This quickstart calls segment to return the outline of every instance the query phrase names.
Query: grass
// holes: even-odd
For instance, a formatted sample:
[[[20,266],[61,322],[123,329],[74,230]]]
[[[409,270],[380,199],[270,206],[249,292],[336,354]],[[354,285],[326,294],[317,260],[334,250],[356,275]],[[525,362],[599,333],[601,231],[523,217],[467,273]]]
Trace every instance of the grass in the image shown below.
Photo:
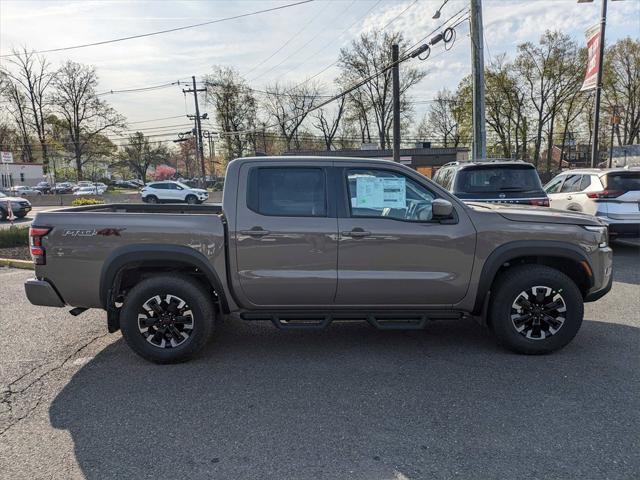
[[[21,227],[13,226],[6,229],[0,230],[0,248],[4,248],[24,246],[28,246],[29,242],[28,233],[30,228],[26,227]]]

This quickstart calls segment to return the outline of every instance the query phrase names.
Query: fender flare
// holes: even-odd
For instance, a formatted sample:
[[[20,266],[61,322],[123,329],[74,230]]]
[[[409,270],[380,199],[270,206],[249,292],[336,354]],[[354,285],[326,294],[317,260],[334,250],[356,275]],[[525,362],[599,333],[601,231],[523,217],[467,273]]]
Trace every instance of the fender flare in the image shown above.
[[[104,309],[108,311],[108,298],[117,276],[125,267],[134,267],[146,264],[152,264],[164,266],[179,265],[186,265],[194,267],[203,272],[218,296],[222,311],[226,313],[229,309],[225,291],[219,276],[210,263],[207,257],[200,252],[190,247],[175,245],[149,244],[133,244],[121,247],[115,250],[108,256],[103,265],[100,278],[100,301]]]
[[[473,312],[477,314],[482,311],[485,300],[487,295],[490,291],[497,273],[502,265],[508,261],[523,257],[546,257],[559,258],[571,260],[577,263],[586,262],[591,270],[591,264],[584,251],[574,244],[558,241],[539,241],[513,241],[502,245],[494,250],[488,257],[484,263],[482,269],[478,282],[478,287]],[[593,278],[588,276],[589,288],[593,287]]]

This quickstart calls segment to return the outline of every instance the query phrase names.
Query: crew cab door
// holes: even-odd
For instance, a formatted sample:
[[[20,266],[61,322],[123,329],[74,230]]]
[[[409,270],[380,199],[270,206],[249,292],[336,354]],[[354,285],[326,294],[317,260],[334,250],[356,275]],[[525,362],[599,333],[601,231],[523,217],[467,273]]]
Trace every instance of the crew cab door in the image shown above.
[[[262,161],[243,165],[241,169],[236,210],[235,248],[237,280],[240,288],[236,294],[242,297],[241,303],[251,307],[269,306],[273,307],[302,306],[327,306],[333,302],[337,283],[337,221],[334,208],[330,208],[327,177],[329,162],[324,167],[321,162],[291,165],[291,162],[277,162]]]
[[[415,306],[448,306],[461,300],[466,294],[473,265],[476,231],[463,208],[454,203],[454,216],[446,221],[433,219],[431,202],[441,196],[419,175],[392,168],[359,168],[356,163],[352,168],[340,168],[345,203],[339,210],[338,283],[336,305],[377,305],[402,307]]]

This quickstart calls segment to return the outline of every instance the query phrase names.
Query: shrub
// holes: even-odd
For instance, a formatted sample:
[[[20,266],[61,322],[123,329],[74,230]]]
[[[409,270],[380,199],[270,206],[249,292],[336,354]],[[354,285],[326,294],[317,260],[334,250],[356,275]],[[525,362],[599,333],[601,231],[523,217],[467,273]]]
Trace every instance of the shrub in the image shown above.
[[[91,198],[79,198],[73,200],[72,203],[73,206],[77,206],[96,205],[102,204],[105,202],[102,200]]]
[[[7,229],[0,230],[0,248],[4,248],[22,246],[28,246],[29,240],[28,236],[29,228],[22,227],[12,226]]]

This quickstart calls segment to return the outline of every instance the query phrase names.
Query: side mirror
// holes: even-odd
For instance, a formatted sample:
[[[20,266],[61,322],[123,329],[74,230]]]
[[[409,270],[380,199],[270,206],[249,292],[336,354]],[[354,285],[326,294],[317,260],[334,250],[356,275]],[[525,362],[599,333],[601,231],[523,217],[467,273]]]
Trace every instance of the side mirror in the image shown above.
[[[448,218],[452,216],[453,210],[453,206],[451,202],[447,200],[441,198],[433,200],[432,205],[432,214],[434,218]]]

